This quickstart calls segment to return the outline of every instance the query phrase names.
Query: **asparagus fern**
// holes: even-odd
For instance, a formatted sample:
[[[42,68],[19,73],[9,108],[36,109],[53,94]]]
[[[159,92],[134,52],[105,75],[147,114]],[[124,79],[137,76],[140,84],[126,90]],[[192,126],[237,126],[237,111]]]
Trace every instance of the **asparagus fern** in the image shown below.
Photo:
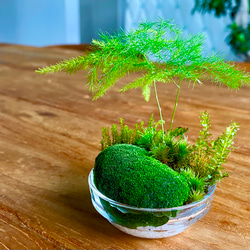
[[[226,63],[218,54],[204,55],[204,35],[192,35],[184,36],[181,29],[170,20],[159,20],[155,22],[142,22],[137,29],[126,32],[122,30],[115,34],[101,33],[100,40],[93,40],[91,49],[82,56],[62,61],[54,65],[37,70],[36,72],[44,74],[63,71],[70,74],[83,70],[88,70],[88,80],[87,84],[95,99],[101,97],[116,84],[117,80],[124,77],[132,72],[139,72],[140,76],[122,87],[120,91],[124,92],[133,89],[141,88],[144,99],[148,102],[153,88],[158,107],[160,118],[159,123],[154,123],[152,116],[145,128],[143,122],[135,125],[135,129],[131,129],[121,121],[121,129],[119,133],[116,125],[102,130],[103,138],[101,142],[103,149],[115,144],[132,144],[143,148],[150,152],[151,156],[174,169],[188,179],[191,192],[189,198],[190,202],[200,199],[205,193],[207,187],[227,176],[221,165],[226,162],[227,155],[234,149],[233,141],[239,127],[237,123],[232,122],[221,136],[215,140],[211,140],[209,115],[205,112],[201,114],[201,121],[202,129],[194,145],[190,144],[185,136],[187,129],[183,128],[172,129],[181,87],[184,83],[202,84],[204,80],[208,80],[220,86],[226,86],[231,89],[238,89],[244,85],[249,85],[249,74],[240,70],[232,63]],[[164,130],[164,121],[157,92],[157,86],[159,82],[172,85],[177,88],[174,108],[168,130]],[[161,130],[156,129],[160,122]]]
[[[237,69],[235,65],[223,61],[219,56],[215,54],[207,56],[203,54],[204,39],[204,35],[193,35],[183,36],[182,30],[178,27],[170,20],[165,21],[159,20],[155,22],[142,22],[137,29],[126,32],[122,30],[114,35],[103,33],[100,34],[100,40],[93,40],[92,44],[93,46],[92,50],[87,52],[85,56],[81,56],[60,62],[54,65],[37,70],[37,72],[47,74],[53,72],[57,72],[64,71],[71,74],[83,69],[88,70],[88,85],[90,90],[94,95],[93,100],[102,96],[111,88],[115,85],[116,81],[132,72],[141,72],[140,77],[122,87],[119,91],[126,91],[132,89],[141,88],[145,101],[149,100],[152,86],[154,89],[161,120],[162,129],[164,132],[164,122],[157,94],[157,86],[158,82],[174,84],[177,88],[177,92],[175,104],[169,129],[171,130],[176,110],[179,95],[182,82],[193,82],[193,85],[197,84],[201,84],[204,79],[208,79],[216,84],[223,85],[233,89],[239,89],[244,83],[249,84],[249,76],[244,72]]]

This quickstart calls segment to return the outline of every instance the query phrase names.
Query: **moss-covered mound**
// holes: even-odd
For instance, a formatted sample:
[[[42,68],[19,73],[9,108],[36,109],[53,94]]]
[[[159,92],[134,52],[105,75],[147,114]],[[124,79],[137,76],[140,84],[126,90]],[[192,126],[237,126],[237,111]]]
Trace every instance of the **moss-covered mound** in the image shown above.
[[[147,151],[136,146],[125,144],[116,144],[105,149],[97,156],[94,169],[94,181],[97,189],[108,197],[119,202],[133,206],[148,208],[165,208],[181,206],[188,198],[190,190],[186,180],[176,172],[164,164],[149,156]]]

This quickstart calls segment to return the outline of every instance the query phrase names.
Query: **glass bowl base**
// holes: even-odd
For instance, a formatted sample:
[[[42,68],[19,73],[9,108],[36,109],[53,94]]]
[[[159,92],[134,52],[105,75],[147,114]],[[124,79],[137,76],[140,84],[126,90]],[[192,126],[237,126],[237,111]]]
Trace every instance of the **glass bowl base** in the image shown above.
[[[139,227],[136,229],[132,229],[119,225],[115,223],[111,222],[112,225],[121,231],[127,234],[137,237],[144,238],[155,239],[164,238],[176,235],[184,231],[185,230],[176,231],[178,230],[168,230],[164,229],[162,230],[158,228],[160,227],[147,226],[149,227]]]
[[[202,200],[178,207],[172,208],[142,208],[134,207],[124,204],[122,204],[107,197],[98,191],[93,180],[93,169],[89,176],[89,184],[92,203],[96,210],[114,226],[123,232],[138,237],[155,239],[168,237],[176,235],[182,232],[186,229],[205,216],[209,210],[211,206],[216,185],[211,186],[208,191],[208,192]]]

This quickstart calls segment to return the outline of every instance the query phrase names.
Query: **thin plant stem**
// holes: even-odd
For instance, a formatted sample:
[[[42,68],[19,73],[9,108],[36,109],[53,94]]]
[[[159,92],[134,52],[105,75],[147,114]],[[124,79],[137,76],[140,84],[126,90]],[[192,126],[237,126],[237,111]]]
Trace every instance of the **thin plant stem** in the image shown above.
[[[171,121],[169,129],[170,132],[172,129],[172,127],[174,119],[177,106],[178,102],[179,94],[180,90],[181,80],[179,80],[179,85],[177,85],[177,92],[176,96],[174,109],[173,112]]]
[[[158,97],[156,85],[155,80],[153,83],[155,95],[156,99],[159,112],[160,117],[160,121],[162,129],[163,137],[163,142],[164,140],[164,130],[165,132],[164,127],[164,121],[162,115],[161,108]]]

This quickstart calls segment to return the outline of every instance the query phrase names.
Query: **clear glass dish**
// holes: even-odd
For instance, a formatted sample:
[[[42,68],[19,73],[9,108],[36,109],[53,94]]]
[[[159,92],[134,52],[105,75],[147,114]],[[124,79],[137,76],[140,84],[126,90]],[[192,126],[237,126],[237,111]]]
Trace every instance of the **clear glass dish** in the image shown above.
[[[151,209],[153,208],[140,208],[131,206],[117,202],[107,197],[97,190],[93,180],[93,170],[92,168],[88,179],[92,203],[96,210],[113,225],[120,230],[131,235],[144,238],[162,238],[172,236],[180,233],[205,216],[210,209],[216,185],[211,186],[207,194],[202,200],[183,206],[171,208]]]

